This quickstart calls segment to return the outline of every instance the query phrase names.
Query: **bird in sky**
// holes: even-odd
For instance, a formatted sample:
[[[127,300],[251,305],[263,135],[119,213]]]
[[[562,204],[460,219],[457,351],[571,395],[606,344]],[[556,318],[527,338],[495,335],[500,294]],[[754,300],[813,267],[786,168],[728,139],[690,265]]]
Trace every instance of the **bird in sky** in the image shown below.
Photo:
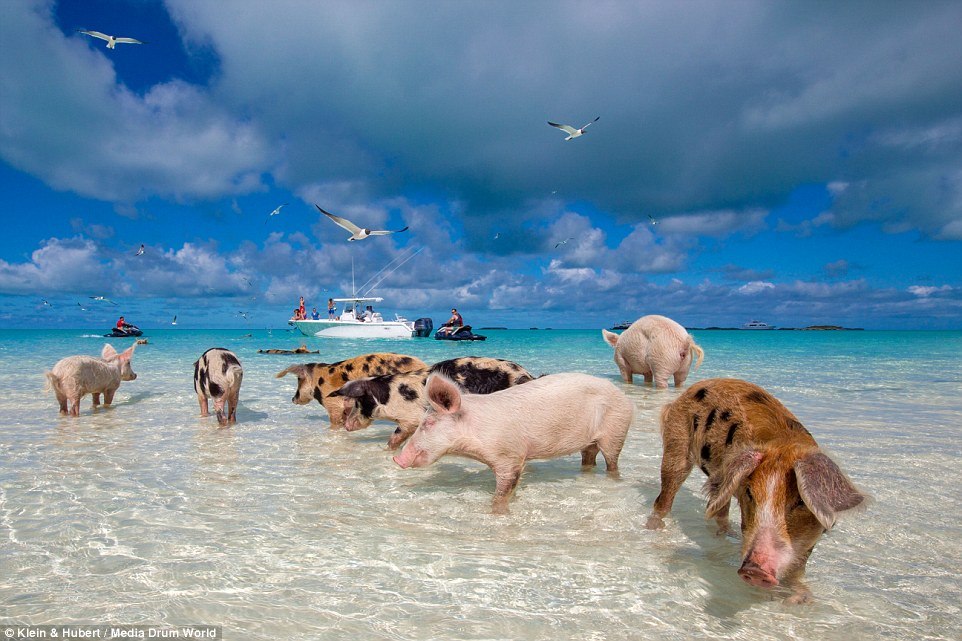
[[[117,43],[136,44],[145,44],[147,43],[136,39],[127,37],[117,37],[96,31],[88,30],[78,30],[80,33],[107,41],[106,47],[109,49],[114,49]]]
[[[569,125],[555,123],[548,121],[548,124],[561,130],[568,134],[564,141],[568,141],[583,135],[588,126],[599,120],[601,116],[599,116],[579,129],[576,129]]]
[[[247,283],[249,287],[253,287],[253,284],[251,280],[245,277],[244,278],[244,279]]]
[[[89,298],[96,301],[101,302],[105,302],[109,303],[113,305],[117,305],[117,303],[101,295],[102,296],[90,296]]]
[[[499,239],[501,235],[500,232],[497,232],[494,236],[494,240],[498,240]]]
[[[51,304],[45,299],[41,299],[42,306],[45,307],[51,307]]]
[[[266,220],[265,218],[265,225],[269,219],[274,216],[279,214],[284,206],[288,205],[290,203],[284,203],[275,208],[268,216]]]
[[[141,244],[135,255],[136,256],[140,256],[144,254],[145,252],[145,245]]]
[[[240,311],[238,312],[245,320],[249,320],[249,313],[244,311]]]
[[[177,325],[177,315],[174,315],[172,322],[171,320],[171,325]]]
[[[649,214],[648,217],[651,225],[656,225],[659,223],[658,222],[653,216]]]
[[[318,210],[338,225],[351,233],[348,241],[362,240],[373,235],[384,235],[403,232],[407,230],[408,226],[398,230],[372,230],[359,227],[350,221],[341,217],[336,216],[324,210],[315,204]]]
[[[556,249],[562,245],[567,244],[570,240],[574,240],[574,237],[570,237],[568,238],[558,242],[555,246]]]
[[[77,302],[78,307],[80,307],[80,309],[82,312],[86,312],[88,310],[79,302]]]

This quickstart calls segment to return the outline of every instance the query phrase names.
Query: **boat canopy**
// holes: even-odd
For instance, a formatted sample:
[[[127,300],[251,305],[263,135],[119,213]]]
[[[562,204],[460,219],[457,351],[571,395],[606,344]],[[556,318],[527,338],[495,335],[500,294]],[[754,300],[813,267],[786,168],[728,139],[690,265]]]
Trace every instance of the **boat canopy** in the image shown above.
[[[383,297],[352,297],[348,298],[332,298],[333,302],[338,303],[347,303],[372,302],[376,302],[378,303],[383,301]]]

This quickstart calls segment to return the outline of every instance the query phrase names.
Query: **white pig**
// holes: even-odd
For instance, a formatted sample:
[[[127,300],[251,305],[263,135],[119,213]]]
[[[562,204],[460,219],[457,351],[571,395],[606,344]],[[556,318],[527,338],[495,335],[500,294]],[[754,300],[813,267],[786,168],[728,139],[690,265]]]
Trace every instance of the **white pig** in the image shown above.
[[[654,382],[657,388],[667,388],[669,376],[673,376],[675,387],[681,386],[687,378],[692,361],[692,352],[697,353],[696,371],[704,356],[703,350],[680,324],[664,316],[648,315],[639,319],[620,335],[603,329],[603,337],[615,350],[614,359],[625,382],[631,383],[635,374],[642,374],[646,383]]]
[[[137,376],[132,370],[130,362],[135,349],[135,344],[120,354],[109,344],[105,344],[100,359],[84,355],[65,357],[56,363],[51,371],[46,372],[47,388],[53,390],[59,403],[61,415],[79,416],[80,399],[88,393],[93,395],[93,408],[100,406],[100,395],[104,394],[104,406],[110,406],[115,393],[122,381],[136,380]]]
[[[633,403],[609,381],[579,373],[551,375],[486,395],[465,393],[457,384],[441,374],[432,374],[427,383],[427,395],[430,406],[412,437],[394,460],[402,468],[428,466],[446,453],[479,460],[493,469],[497,483],[492,508],[494,513],[507,513],[509,500],[528,460],[554,458],[581,451],[583,467],[594,466],[598,452],[603,454],[609,474],[617,472],[618,461],[634,411]]]

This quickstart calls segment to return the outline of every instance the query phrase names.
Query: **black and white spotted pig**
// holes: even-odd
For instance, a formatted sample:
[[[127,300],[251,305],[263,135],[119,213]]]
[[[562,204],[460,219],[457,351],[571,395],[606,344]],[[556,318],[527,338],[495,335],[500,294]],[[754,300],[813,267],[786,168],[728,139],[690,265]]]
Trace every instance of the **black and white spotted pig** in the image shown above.
[[[728,531],[730,499],[737,498],[741,514],[743,563],[737,574],[750,585],[768,589],[782,585],[792,591],[786,600],[794,603],[807,601],[812,596],[802,580],[808,559],[819,538],[834,525],[837,515],[865,503],[867,499],[846,477],[793,414],[773,396],[756,385],[738,379],[709,379],[695,384],[661,411],[663,454],[661,466],[661,490],[647,525],[651,530],[664,527],[663,517],[670,511],[674,497],[696,463],[708,477],[705,487],[708,497],[707,516],[716,520],[720,534]]]
[[[209,415],[208,400],[213,398],[216,415],[221,426],[236,422],[236,412],[243,375],[243,369],[239,360],[235,354],[223,348],[210,348],[194,364],[194,388],[197,394],[202,418]]]
[[[389,449],[396,449],[414,433],[424,413],[427,403],[425,385],[429,375],[435,373],[443,374],[460,385],[468,393],[487,394],[530,381],[534,378],[520,365],[501,359],[468,356],[442,361],[428,368],[405,373],[370,377],[354,380],[332,393],[330,397],[344,397],[345,430],[352,431],[366,428],[376,419],[391,420],[399,425],[388,441]]]
[[[348,382],[363,377],[412,371],[427,368],[426,364],[416,357],[391,353],[370,353],[330,364],[324,363],[308,363],[291,366],[274,375],[279,379],[290,373],[297,376],[298,386],[292,400],[294,404],[305,405],[314,400],[323,405],[329,414],[331,429],[338,429],[344,425],[343,405],[342,398],[329,398],[330,394]]]

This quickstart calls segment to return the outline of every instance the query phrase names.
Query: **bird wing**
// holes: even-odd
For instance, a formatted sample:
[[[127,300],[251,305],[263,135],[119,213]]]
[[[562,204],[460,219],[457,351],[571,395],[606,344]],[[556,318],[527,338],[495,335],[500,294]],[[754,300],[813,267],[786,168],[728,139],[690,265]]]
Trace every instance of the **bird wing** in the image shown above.
[[[118,43],[142,44],[146,44],[146,42],[140,41],[136,39],[127,37],[119,37],[114,39]]]
[[[555,127],[564,131],[570,135],[575,133],[578,131],[572,127],[568,125],[561,124],[555,123],[548,121],[549,126]]]
[[[597,117],[593,120],[582,127],[582,130],[586,129],[589,126],[600,119],[600,115],[599,117]]]
[[[108,41],[111,39],[111,36],[97,31],[85,30],[77,30],[81,33]]]
[[[376,230],[368,232],[371,235],[385,235],[394,233],[398,233],[406,231],[410,227],[406,226],[399,230]]]
[[[362,229],[350,221],[341,217],[337,216],[325,211],[316,204],[314,205],[318,210],[329,218],[338,225],[351,232],[352,235],[355,235],[362,231]]]

